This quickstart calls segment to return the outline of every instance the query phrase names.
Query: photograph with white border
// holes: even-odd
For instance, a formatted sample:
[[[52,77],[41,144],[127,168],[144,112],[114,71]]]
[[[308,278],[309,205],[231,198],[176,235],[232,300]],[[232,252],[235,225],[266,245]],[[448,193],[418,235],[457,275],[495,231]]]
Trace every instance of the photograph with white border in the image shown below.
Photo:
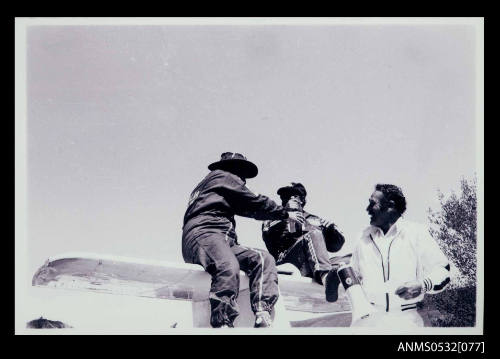
[[[15,334],[417,334],[483,335],[484,238],[484,18],[54,18],[15,18]]]

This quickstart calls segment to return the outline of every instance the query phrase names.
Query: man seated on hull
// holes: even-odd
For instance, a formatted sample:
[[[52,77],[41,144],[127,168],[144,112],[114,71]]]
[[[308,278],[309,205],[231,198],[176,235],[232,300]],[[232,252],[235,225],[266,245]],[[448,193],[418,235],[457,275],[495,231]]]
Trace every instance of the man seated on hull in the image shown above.
[[[335,252],[341,249],[345,241],[342,234],[333,223],[302,210],[306,203],[307,191],[301,183],[293,183],[289,186],[281,187],[277,192],[281,199],[283,206],[291,211],[303,212],[305,220],[303,224],[294,223],[293,219],[287,220],[269,220],[264,222],[262,228],[263,239],[267,248],[276,261],[277,265],[290,263],[297,267],[303,276],[314,278],[317,283],[325,285],[325,293],[328,301],[337,301],[339,280],[336,271],[330,261],[329,252]]]
[[[300,222],[304,220],[302,214],[288,211],[265,196],[255,194],[246,187],[246,179],[255,177],[258,172],[257,166],[240,154],[227,152],[222,154],[220,161],[208,165],[210,172],[192,191],[184,218],[182,241],[182,252],[185,262],[199,264],[212,276],[211,288],[209,294],[211,313],[210,323],[214,327],[232,327],[235,319],[239,313],[236,301],[239,293],[240,279],[240,269],[246,272],[249,278],[251,308],[256,315],[255,327],[271,327],[271,311],[279,296],[277,272],[274,259],[266,250],[250,248],[239,245],[235,229],[235,214],[261,220],[271,219],[276,220],[291,218]]]

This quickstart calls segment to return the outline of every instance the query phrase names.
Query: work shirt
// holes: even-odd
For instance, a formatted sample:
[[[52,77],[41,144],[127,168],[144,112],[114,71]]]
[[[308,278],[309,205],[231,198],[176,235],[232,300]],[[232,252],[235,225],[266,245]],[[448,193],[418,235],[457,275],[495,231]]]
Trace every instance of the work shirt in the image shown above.
[[[446,285],[450,281],[449,264],[447,259],[429,232],[426,226],[399,218],[391,227],[385,235],[381,229],[374,226],[370,226],[364,230],[354,249],[351,264],[360,277],[363,288],[368,300],[375,305],[385,307],[386,311],[399,310],[422,300],[424,296],[424,292],[415,298],[406,300],[395,294],[395,290],[406,282],[413,281],[422,281],[426,292],[432,294],[442,291]]]
[[[237,243],[237,236],[235,230],[236,225],[234,217],[236,215],[262,220],[271,219],[283,219],[288,218],[288,212],[266,196],[253,193],[241,178],[229,172],[218,169],[210,172],[195,188],[191,193],[187,209],[185,213],[183,224],[183,241],[193,239],[200,235],[204,235],[210,233],[221,234]]]

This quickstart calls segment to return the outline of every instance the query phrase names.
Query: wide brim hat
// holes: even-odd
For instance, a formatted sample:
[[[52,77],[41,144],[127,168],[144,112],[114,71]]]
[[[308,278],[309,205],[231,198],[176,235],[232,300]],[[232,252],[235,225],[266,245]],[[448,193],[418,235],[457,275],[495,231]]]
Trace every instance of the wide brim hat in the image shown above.
[[[290,197],[295,195],[304,198],[308,195],[307,194],[305,187],[300,183],[296,183],[292,182],[290,185],[282,187],[278,189],[277,194],[281,197],[289,198]]]
[[[252,178],[256,177],[258,173],[258,169],[256,165],[252,162],[248,161],[246,157],[238,153],[226,152],[221,155],[221,159],[218,161],[210,164],[208,167],[209,170],[214,170],[219,169],[228,171],[239,175],[245,178]]]

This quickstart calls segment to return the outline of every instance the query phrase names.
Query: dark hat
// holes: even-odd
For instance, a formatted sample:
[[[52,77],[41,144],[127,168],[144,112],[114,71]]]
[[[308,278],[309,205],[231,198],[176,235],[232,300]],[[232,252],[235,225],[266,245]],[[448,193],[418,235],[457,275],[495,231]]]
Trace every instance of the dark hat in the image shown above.
[[[305,187],[300,183],[296,183],[292,182],[291,185],[279,188],[277,192],[277,193],[280,197],[284,197],[299,196],[303,198],[305,198],[307,194]]]
[[[220,161],[215,162],[209,165],[207,169],[212,170],[221,169],[240,175],[245,178],[252,178],[256,177],[258,173],[258,169],[256,165],[246,159],[246,157],[238,153],[226,152],[221,154],[221,158]]]

